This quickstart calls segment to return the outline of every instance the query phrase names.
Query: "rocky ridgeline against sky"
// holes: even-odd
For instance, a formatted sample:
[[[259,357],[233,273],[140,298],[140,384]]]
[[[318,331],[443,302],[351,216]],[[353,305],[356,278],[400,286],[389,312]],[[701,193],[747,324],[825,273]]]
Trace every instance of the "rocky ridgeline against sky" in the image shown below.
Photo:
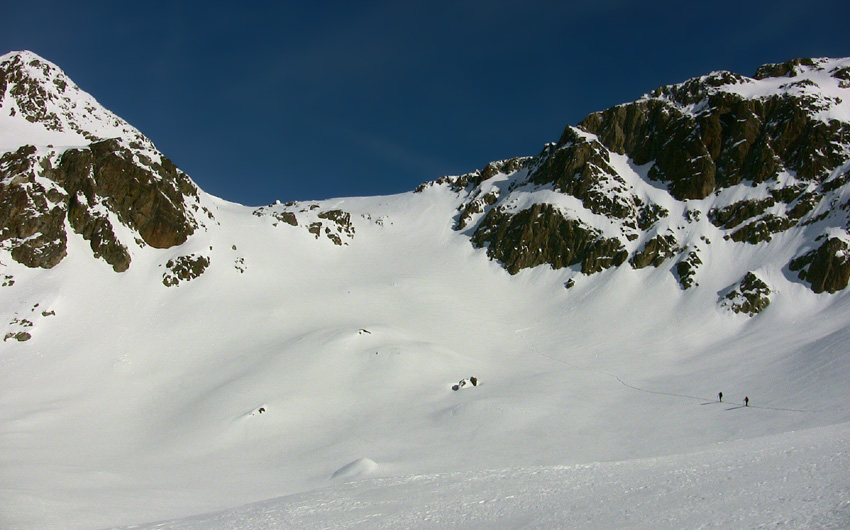
[[[845,290],[850,278],[847,183],[850,179],[850,60],[801,59],[762,67],[750,78],[728,72],[716,72],[675,85],[662,87],[637,100],[589,115],[579,125],[567,127],[558,142],[546,145],[539,155],[491,163],[483,170],[457,177],[446,177],[420,187],[449,186],[458,194],[459,207],[453,226],[513,274],[535,266],[574,267],[587,276],[614,267],[668,267],[683,289],[695,288],[713,245],[794,245],[786,263],[780,263],[817,292]],[[169,248],[183,243],[214,217],[193,182],[154,147],[153,143],[82,91],[54,65],[29,52],[15,52],[0,59],[0,149],[0,247],[16,261],[30,267],[53,268],[67,255],[67,227],[88,241],[94,254],[120,272],[129,269],[135,248]],[[347,245],[356,235],[347,211],[291,203],[260,208],[253,212]],[[739,278],[743,286],[761,282],[755,270]],[[788,232],[803,236],[783,239]]]

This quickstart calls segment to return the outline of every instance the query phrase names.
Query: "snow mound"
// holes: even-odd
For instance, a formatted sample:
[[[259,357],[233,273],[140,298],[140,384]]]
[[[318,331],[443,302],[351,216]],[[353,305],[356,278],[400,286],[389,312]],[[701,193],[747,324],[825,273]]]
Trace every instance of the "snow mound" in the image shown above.
[[[368,458],[360,458],[344,466],[333,473],[331,477],[332,480],[358,478],[374,474],[379,467],[377,463]]]

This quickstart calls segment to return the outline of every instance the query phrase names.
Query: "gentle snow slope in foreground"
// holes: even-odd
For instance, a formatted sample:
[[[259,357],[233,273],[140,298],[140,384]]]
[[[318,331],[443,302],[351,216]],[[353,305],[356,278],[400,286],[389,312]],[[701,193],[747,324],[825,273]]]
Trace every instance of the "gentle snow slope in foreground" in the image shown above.
[[[850,436],[850,425],[844,425],[718,445],[696,453],[610,463],[597,463],[557,467],[513,468],[480,472],[462,472],[363,480],[312,492],[253,504],[236,509],[159,524],[143,525],[134,529],[186,530],[365,529],[407,528],[438,529],[456,528],[497,530],[575,528],[608,530],[616,527],[655,530],[707,527],[716,528],[850,528],[850,488],[845,477],[850,465],[847,440]]]
[[[5,264],[16,285],[4,288],[4,319],[31,319],[32,340],[3,342],[0,401],[0,526],[5,529],[88,529],[190,516],[286,495],[284,499],[186,523],[198,528],[262,528],[266,523],[302,528],[458,526],[611,528],[624,526],[741,528],[790,521],[795,528],[847,528],[848,465],[850,296],[816,294],[775,267],[760,271],[784,295],[753,320],[718,308],[718,293],[758,263],[788,263],[787,255],[773,261],[762,247],[733,245],[718,238],[706,256],[699,290],[682,291],[669,267],[611,270],[588,277],[541,267],[511,276],[450,227],[460,199],[439,185],[417,194],[323,202],[320,209],[342,208],[351,213],[355,237],[344,247],[243,207],[205,197],[219,223],[175,249],[137,248],[129,271],[117,275],[76,235],[69,235],[69,257],[47,272]],[[210,256],[210,266],[200,278],[168,289],[160,282],[168,258],[193,253]],[[451,385],[474,375],[482,385],[453,392]],[[718,390],[733,404],[715,403]],[[737,406],[748,394],[752,407]],[[228,516],[249,518],[230,525]]]

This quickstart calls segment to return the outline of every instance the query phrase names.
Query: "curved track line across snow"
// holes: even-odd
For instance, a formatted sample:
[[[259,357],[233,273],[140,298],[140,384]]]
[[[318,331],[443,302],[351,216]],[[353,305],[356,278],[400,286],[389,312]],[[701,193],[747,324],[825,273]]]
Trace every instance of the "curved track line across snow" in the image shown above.
[[[618,375],[598,369],[582,367],[561,359],[542,353],[532,342],[532,346],[537,354],[548,359],[568,366],[576,370],[595,373],[607,376],[614,379],[622,385],[630,389],[644,393],[691,399],[694,400],[714,402],[712,397],[695,396],[677,393],[652,390],[635,386],[625,381]],[[804,413],[820,413],[827,412],[844,411],[849,410],[845,407],[828,408],[818,409],[799,409],[776,407],[753,405],[747,405],[748,408],[777,411]],[[744,405],[733,408],[744,408]]]

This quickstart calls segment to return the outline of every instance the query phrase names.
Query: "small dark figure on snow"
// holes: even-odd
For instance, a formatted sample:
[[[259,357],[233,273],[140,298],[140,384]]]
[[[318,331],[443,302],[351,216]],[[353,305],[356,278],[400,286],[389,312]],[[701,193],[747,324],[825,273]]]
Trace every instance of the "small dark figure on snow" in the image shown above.
[[[473,386],[477,386],[478,382],[478,380],[476,377],[472,376],[469,380],[470,382]]]
[[[721,403],[722,401],[723,393],[721,392],[719,392],[718,395],[718,399]]]
[[[749,398],[745,396],[744,401],[745,406],[748,406]]]

